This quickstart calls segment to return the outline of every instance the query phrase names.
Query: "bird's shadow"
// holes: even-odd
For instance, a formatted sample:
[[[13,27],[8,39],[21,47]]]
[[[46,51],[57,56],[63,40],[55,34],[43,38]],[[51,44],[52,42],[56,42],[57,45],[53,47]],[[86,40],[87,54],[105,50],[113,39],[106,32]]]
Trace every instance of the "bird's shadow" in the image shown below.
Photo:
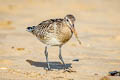
[[[38,62],[27,59],[26,62],[28,62],[30,65],[38,67],[44,67],[42,68],[47,69],[47,63],[45,62]],[[49,62],[51,69],[56,69],[61,70],[59,69],[64,69],[64,65],[59,62]],[[67,69],[71,68],[71,64],[70,63],[68,64],[64,64],[66,65],[65,68]]]

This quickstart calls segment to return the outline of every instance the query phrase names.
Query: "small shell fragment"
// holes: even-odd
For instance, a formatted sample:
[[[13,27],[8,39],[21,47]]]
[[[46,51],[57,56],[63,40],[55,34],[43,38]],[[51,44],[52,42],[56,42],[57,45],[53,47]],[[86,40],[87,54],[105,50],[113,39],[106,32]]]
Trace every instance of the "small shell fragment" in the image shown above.
[[[79,59],[74,59],[71,61],[79,61]]]
[[[17,48],[18,51],[24,50],[24,48]]]

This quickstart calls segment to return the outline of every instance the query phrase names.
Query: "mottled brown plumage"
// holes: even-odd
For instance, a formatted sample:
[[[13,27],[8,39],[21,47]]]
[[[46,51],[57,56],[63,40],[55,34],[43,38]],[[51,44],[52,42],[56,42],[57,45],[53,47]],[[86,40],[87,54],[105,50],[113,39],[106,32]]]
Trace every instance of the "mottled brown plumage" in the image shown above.
[[[64,45],[67,41],[71,39],[73,32],[75,35],[75,36],[79,42],[80,44],[79,38],[78,40],[77,34],[74,27],[75,18],[74,16],[69,14],[70,15],[66,15],[62,20],[61,18],[57,19],[50,19],[42,22],[36,26],[30,27],[27,28],[29,32],[30,32],[35,35],[36,35],[36,36],[42,43],[46,44],[45,51],[46,58],[48,65],[48,69],[50,69],[49,62],[48,63],[48,58],[47,45],[55,46],[59,46],[59,57],[63,64],[65,65],[61,55],[61,49],[62,45]]]

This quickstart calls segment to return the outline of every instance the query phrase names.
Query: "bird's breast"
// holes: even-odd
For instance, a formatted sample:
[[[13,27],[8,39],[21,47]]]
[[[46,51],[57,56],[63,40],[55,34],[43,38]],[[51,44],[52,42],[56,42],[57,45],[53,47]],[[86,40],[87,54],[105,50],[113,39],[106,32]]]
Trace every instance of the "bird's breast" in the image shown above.
[[[67,41],[71,39],[73,33],[72,32],[70,28],[69,27],[65,27],[63,28],[62,28],[60,32],[58,37],[59,41],[63,44],[67,42]]]

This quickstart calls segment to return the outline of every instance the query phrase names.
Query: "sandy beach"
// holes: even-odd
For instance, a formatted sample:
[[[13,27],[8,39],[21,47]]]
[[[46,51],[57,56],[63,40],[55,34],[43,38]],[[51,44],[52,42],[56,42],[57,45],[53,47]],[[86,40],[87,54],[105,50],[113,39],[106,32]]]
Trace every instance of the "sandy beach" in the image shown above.
[[[120,80],[120,76],[110,76],[107,74],[111,71],[116,71],[114,70],[120,71],[120,0],[0,0],[0,80]],[[73,14],[76,18],[75,27],[77,31],[79,39],[81,40],[82,44],[83,45],[79,45],[79,44],[75,38],[75,36],[73,36],[71,40],[65,44],[62,48],[62,55],[67,66],[72,67],[65,71],[58,57],[58,47],[49,47],[48,52],[49,50],[49,57],[50,65],[53,69],[50,71],[45,70],[46,66],[47,66],[44,53],[44,49],[45,45],[40,42],[37,38],[28,32],[26,30],[27,27],[37,25],[42,21],[49,19],[56,18],[62,18],[67,14]],[[75,59],[79,59],[79,61],[72,61]]]

